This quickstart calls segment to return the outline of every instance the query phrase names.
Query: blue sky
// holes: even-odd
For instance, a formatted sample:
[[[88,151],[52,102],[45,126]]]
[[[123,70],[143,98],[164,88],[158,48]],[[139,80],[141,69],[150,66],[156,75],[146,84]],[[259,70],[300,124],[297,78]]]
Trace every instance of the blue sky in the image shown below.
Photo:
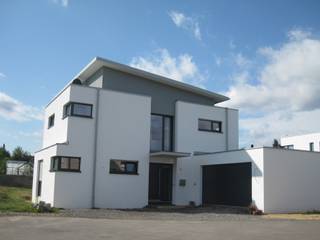
[[[320,87],[320,1],[284,1],[148,1],[120,1],[45,0],[29,1],[4,0],[0,5],[0,143],[6,143],[9,149],[19,145],[32,152],[40,148],[42,127],[41,112],[48,101],[84,66],[95,56],[99,56],[161,74],[231,96],[232,100],[226,105],[240,109],[240,145],[245,146],[252,144],[269,144],[274,137],[320,131],[317,121],[320,116],[320,98],[318,94]]]

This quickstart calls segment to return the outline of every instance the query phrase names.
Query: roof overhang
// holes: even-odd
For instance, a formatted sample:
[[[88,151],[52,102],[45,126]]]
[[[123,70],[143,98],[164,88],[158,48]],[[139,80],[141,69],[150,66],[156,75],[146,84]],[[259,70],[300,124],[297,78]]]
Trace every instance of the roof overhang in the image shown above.
[[[156,152],[150,153],[150,157],[177,157],[175,158],[180,157],[188,157],[192,154],[191,153],[179,152],[171,152],[159,151],[161,152]]]
[[[197,87],[178,81],[158,75],[148,72],[122,64],[115,62],[99,57],[95,57],[91,62],[78,73],[75,77],[81,80],[81,82],[84,82],[97,71],[102,67],[106,67],[123,72],[125,72],[137,76],[144,78],[167,85],[183,90],[187,91],[206,97],[210,98],[216,103],[224,102],[230,99],[223,95],[216,93]]]

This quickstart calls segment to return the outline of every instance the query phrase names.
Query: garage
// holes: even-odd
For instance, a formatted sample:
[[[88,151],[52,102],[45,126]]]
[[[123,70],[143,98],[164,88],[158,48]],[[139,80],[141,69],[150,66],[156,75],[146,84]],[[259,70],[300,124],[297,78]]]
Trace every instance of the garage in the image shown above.
[[[202,167],[202,201],[204,205],[216,204],[217,205],[244,206],[249,206],[252,201],[251,182],[252,177],[251,168],[251,163],[236,163],[234,164],[230,164],[208,165]]]

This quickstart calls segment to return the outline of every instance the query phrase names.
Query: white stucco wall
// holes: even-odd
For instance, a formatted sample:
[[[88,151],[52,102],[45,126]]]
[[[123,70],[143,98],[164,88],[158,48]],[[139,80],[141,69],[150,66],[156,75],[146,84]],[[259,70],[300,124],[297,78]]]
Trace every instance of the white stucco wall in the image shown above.
[[[294,149],[299,150],[305,150],[309,151],[309,145],[312,141],[314,144],[314,151],[320,151],[320,133],[312,133],[314,134],[309,134],[297,136],[287,137],[282,137],[280,140],[280,144],[283,146],[294,145]]]
[[[151,99],[148,97],[105,90],[101,90],[99,111],[98,138],[97,165],[96,170],[95,207],[104,208],[140,208],[148,205],[148,180],[149,166],[151,107]],[[139,161],[138,166],[138,175],[110,174],[109,169],[110,159],[129,160]]]
[[[50,173],[51,161],[51,156],[55,156],[57,151],[57,146],[54,146],[49,148],[35,154],[35,156],[33,174],[32,198],[32,202],[37,203],[35,202],[43,201],[52,205],[54,205],[54,200],[55,178],[55,173],[51,172]],[[38,162],[43,159],[42,180],[42,187],[41,196],[37,198],[37,192],[38,170]]]
[[[195,156],[184,158],[179,158],[177,162],[177,174],[176,181],[179,182],[179,179],[186,179],[186,186],[176,186],[176,199],[175,204],[180,205],[187,205],[191,201],[195,202],[198,205],[202,204],[202,166],[207,165],[250,162],[252,163],[252,199],[260,210],[264,210],[263,173],[263,149],[252,149],[248,150],[243,150],[224,152],[212,154]]]
[[[303,151],[288,150],[265,148],[264,155],[264,170],[265,212],[271,213],[276,212],[296,212],[305,211],[320,210],[320,189],[319,185],[320,181],[320,175],[319,171],[320,167],[320,153]]]
[[[67,141],[68,129],[68,121],[67,119],[63,119],[63,108],[64,104],[68,103],[70,99],[70,93],[71,87],[69,86],[53,101],[46,107],[45,111],[43,133],[43,139],[42,148],[44,148],[52,145],[58,143],[62,143]],[[48,121],[49,117],[53,114],[55,114],[54,126],[48,129]]]
[[[56,207],[73,208],[90,208],[91,206],[93,167],[94,152],[95,128],[96,102],[98,89],[85,87],[77,85],[71,85],[70,97],[69,101],[90,104],[94,105],[92,114],[93,118],[74,117],[70,116],[63,120],[68,121],[68,133],[67,137],[68,145],[59,145],[57,149],[57,156],[72,156],[81,158],[81,165],[80,167],[81,173],[69,172],[56,172],[55,183],[55,199],[54,203]]]
[[[175,150],[179,152],[192,152],[196,151],[203,152],[214,152],[238,149],[238,112],[237,110],[222,108],[221,107],[207,106],[179,101],[177,101],[176,104],[175,129]],[[222,121],[222,133],[208,132],[198,130],[198,118],[203,119]],[[226,116],[229,116],[228,121],[226,121]]]

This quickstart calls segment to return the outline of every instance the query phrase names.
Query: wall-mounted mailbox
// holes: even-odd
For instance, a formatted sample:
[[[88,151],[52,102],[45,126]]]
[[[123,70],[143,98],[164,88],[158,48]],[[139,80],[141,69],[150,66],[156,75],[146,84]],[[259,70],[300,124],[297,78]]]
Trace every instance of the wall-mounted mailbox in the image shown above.
[[[179,186],[186,186],[186,179],[180,179],[179,182]]]

